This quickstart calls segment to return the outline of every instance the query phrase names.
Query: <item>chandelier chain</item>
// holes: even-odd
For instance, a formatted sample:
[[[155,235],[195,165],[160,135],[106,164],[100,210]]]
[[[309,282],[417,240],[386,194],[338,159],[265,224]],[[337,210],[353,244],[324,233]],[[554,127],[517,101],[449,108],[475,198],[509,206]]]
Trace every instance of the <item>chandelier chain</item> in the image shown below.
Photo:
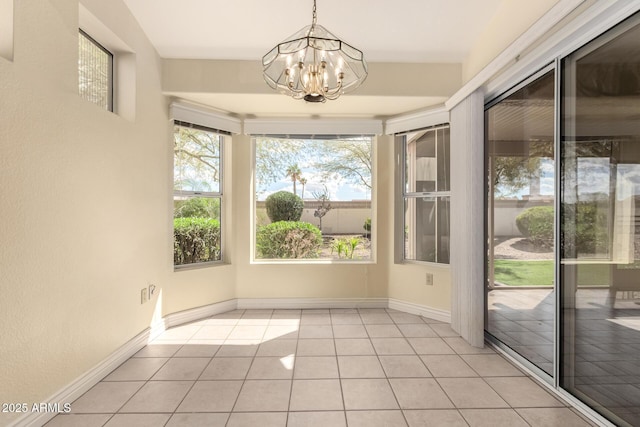
[[[312,27],[315,27],[317,22],[317,13],[316,4],[316,0],[314,0],[313,4],[312,19]]]

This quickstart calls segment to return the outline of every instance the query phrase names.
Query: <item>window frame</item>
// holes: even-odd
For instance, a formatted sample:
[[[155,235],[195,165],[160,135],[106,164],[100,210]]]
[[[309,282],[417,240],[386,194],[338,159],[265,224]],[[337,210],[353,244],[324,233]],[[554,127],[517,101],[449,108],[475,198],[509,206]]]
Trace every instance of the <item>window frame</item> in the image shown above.
[[[425,199],[438,203],[439,199],[443,199],[449,202],[449,216],[447,220],[450,226],[451,210],[450,212],[451,192],[451,159],[449,154],[448,165],[449,190],[438,191],[438,174],[436,168],[436,178],[434,191],[409,191],[407,177],[408,170],[407,145],[407,135],[416,132],[435,132],[435,153],[434,158],[437,166],[438,162],[438,148],[437,131],[444,129],[449,129],[449,148],[450,146],[450,123],[441,123],[435,125],[395,134],[397,156],[400,163],[398,168],[397,181],[398,193],[396,213],[402,220],[396,222],[396,263],[415,264],[449,268],[451,260],[450,244],[448,262],[437,262],[438,243],[435,244],[436,256],[436,261],[430,261],[407,258],[405,234],[407,227],[407,216],[405,208],[410,200]],[[436,235],[439,228],[438,211],[436,207],[436,216],[434,223]],[[450,241],[450,228],[449,229],[449,243]]]
[[[376,202],[377,182],[377,135],[368,133],[347,134],[330,134],[326,133],[320,134],[305,133],[289,134],[263,134],[256,133],[249,135],[251,140],[251,170],[253,177],[251,181],[252,197],[250,218],[251,222],[251,233],[250,238],[251,252],[250,264],[279,264],[332,265],[352,264],[363,265],[377,263],[377,216]],[[256,188],[256,164],[257,159],[256,140],[263,137],[282,139],[301,139],[330,140],[346,138],[366,137],[370,139],[371,169],[370,216],[371,221],[370,240],[370,257],[366,259],[353,259],[305,258],[258,258],[257,253],[256,241],[257,227],[257,220],[256,216],[258,199]]]
[[[115,113],[115,101],[114,97],[115,87],[114,75],[115,59],[115,55],[102,44],[86,32],[80,28],[78,30],[79,37],[83,37],[86,39],[96,47],[107,55],[109,61],[108,68],[108,74],[107,78],[108,84],[107,106],[104,110]],[[79,92],[82,99],[84,99],[96,105],[101,108],[103,108],[102,106],[87,99]],[[80,78],[78,75],[78,85],[80,82]]]
[[[175,137],[175,128],[179,126],[198,130],[215,134],[219,136],[219,168],[218,191],[207,191],[177,190],[174,188],[172,192],[172,212],[176,197],[188,199],[193,198],[219,199],[220,245],[220,259],[216,260],[177,265],[173,263],[174,271],[181,271],[223,265],[227,264],[225,258],[225,239],[224,226],[225,222],[224,205],[224,165],[225,161],[224,148],[226,140],[232,133],[225,131],[181,120],[173,119],[173,131],[172,136]],[[172,184],[175,185],[175,154],[174,152],[172,164],[173,168],[172,173]],[[172,224],[171,228],[173,236],[174,229],[173,222],[174,217],[171,214]]]

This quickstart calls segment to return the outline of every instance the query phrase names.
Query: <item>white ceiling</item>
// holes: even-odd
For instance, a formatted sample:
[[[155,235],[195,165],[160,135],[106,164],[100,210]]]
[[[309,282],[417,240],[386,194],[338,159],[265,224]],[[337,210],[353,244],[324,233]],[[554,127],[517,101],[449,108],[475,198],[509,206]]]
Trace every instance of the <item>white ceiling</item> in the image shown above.
[[[463,62],[503,0],[317,0],[318,23],[364,52],[367,62]],[[124,0],[162,58],[258,60],[275,45],[311,22],[313,0]],[[309,107],[302,102],[284,98],[288,104],[283,108],[283,102],[263,102],[274,98],[263,96],[248,104],[258,105],[262,115],[291,114],[297,110],[291,103],[299,105],[299,114],[308,114]],[[377,115],[413,110],[440,102],[440,98],[425,96],[422,104],[414,97],[394,97],[392,108]],[[234,113],[244,113],[236,109],[238,101],[225,96],[200,95],[200,102]],[[314,106],[324,114],[343,115],[345,106],[337,106],[342,100]],[[381,100],[370,97],[365,102],[373,106]],[[240,105],[247,105],[246,100]]]

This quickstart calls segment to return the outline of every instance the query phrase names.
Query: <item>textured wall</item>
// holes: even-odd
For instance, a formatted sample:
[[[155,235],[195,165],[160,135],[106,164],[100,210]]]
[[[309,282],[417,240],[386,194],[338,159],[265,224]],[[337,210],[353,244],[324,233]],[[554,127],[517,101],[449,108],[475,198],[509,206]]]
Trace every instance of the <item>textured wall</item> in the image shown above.
[[[136,84],[135,114],[130,119],[102,110],[78,97],[77,54],[78,0],[15,1],[15,42],[13,60],[0,59],[0,284],[0,402],[41,402],[62,388],[149,326],[157,300],[140,305],[140,289],[153,282],[163,292],[164,314],[234,297],[233,272],[229,267],[174,273],[172,265],[171,222],[171,140],[166,101],[160,90],[160,60],[124,4],[118,0],[88,0],[82,3],[135,52]],[[0,426],[15,416],[0,413]]]
[[[470,53],[463,64],[463,82],[468,81],[514,41],[526,31],[560,0],[539,0],[533,1],[511,0],[504,0],[496,13],[487,25],[485,30],[478,38]]]

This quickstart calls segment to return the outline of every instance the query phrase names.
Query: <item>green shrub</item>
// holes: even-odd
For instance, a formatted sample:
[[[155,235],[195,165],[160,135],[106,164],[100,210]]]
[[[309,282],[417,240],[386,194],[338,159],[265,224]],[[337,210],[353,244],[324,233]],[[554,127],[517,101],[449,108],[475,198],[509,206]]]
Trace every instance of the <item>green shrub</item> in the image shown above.
[[[272,222],[285,221],[299,221],[302,215],[303,209],[303,202],[301,198],[294,194],[286,191],[280,191],[268,196],[265,203],[268,217],[270,218]]]
[[[370,237],[371,233],[371,218],[367,218],[364,223],[363,227],[366,232],[365,235],[366,237]]]
[[[554,228],[554,208],[551,206],[538,206],[526,209],[516,217],[516,223],[518,230],[535,245],[540,247],[547,246],[552,246],[554,238],[553,232]]]
[[[322,243],[322,237],[319,229],[315,226],[307,222],[289,221],[278,221],[259,228],[256,234],[256,246],[259,258],[313,258],[318,256],[318,251]]]
[[[563,221],[562,238],[562,251],[563,257],[572,258],[582,255],[594,255],[600,253],[607,253],[609,249],[608,201],[588,201],[575,204],[564,204],[562,214]]]
[[[212,261],[220,259],[220,224],[218,220],[205,218],[174,218],[174,265],[190,264],[200,262]]]
[[[174,218],[185,218],[189,217],[198,218],[212,218],[219,219],[220,209],[220,200],[216,198],[193,197],[183,200],[176,200],[174,203]]]

